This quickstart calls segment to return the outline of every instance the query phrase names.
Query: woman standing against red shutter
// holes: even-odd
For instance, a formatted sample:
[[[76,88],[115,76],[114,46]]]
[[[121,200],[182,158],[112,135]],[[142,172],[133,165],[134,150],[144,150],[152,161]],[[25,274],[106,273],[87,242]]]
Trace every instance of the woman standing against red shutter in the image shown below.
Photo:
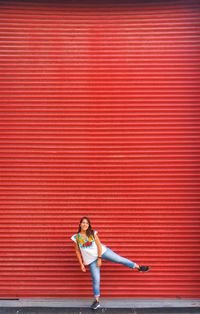
[[[86,271],[85,265],[88,265],[91,273],[93,287],[94,297],[94,301],[90,308],[95,309],[101,306],[99,302],[100,292],[100,268],[102,264],[103,259],[111,261],[117,263],[122,264],[130,268],[135,269],[141,272],[146,272],[150,270],[150,266],[143,266],[136,263],[126,258],[119,255],[113,251],[108,247],[100,242],[100,240],[97,234],[98,232],[92,229],[91,223],[88,217],[85,216],[81,218],[79,225],[78,233],[73,235],[71,238],[75,243],[76,254],[83,272],[87,272]]]

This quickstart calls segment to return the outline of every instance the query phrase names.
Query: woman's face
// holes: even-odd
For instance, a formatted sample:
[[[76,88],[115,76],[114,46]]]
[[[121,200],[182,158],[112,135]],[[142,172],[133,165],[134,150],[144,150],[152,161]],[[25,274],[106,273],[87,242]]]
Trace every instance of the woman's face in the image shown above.
[[[88,219],[83,219],[83,220],[80,225],[82,230],[86,231],[88,229],[89,225],[89,224],[87,220]]]

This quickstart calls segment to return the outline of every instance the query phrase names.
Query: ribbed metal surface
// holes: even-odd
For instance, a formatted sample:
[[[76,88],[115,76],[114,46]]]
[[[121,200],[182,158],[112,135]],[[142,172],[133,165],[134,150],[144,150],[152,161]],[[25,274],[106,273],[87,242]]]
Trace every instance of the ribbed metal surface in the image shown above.
[[[152,272],[142,274],[120,265],[105,261],[101,269],[101,295],[105,297],[149,297],[155,298],[200,297],[199,162],[199,97],[200,7],[197,1],[128,1],[103,2],[15,1],[0,1],[0,55],[1,73],[0,80],[1,120],[0,127],[1,159],[0,282],[0,297],[88,297],[93,295],[89,268],[85,274],[81,272],[70,237],[77,229],[80,217],[86,214],[92,219],[94,229],[98,230],[101,241],[123,256],[141,264],[152,265]]]

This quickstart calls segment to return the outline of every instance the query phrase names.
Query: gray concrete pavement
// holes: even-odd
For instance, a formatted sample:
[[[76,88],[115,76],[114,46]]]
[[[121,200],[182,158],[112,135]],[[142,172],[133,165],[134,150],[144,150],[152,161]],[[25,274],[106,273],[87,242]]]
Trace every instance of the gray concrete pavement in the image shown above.
[[[16,300],[0,299],[0,314],[61,314],[68,313],[73,314],[102,313],[108,314],[113,313],[127,314],[131,313],[136,314],[179,314],[200,313],[200,299],[147,299],[133,298],[135,299],[127,298],[101,298],[100,302],[102,307],[94,311],[89,308],[93,300],[88,298],[21,298]]]
[[[143,309],[141,308],[137,309],[123,308],[100,308],[94,311],[86,308],[61,308],[35,307],[31,307],[19,308],[13,307],[11,308],[0,308],[0,313],[3,314],[68,314],[66,313],[75,314],[89,314],[94,313],[115,314],[168,314],[188,314],[192,313],[195,314],[199,314],[200,312],[200,308],[153,308],[149,309],[147,308]]]
[[[100,297],[101,307],[108,308],[160,308],[164,307],[181,308],[200,307],[200,299],[169,299],[155,298],[157,299],[149,298],[106,298]],[[0,299],[0,308],[3,307],[39,307],[70,308],[87,308],[93,302],[93,298],[21,298],[16,300],[12,300]]]

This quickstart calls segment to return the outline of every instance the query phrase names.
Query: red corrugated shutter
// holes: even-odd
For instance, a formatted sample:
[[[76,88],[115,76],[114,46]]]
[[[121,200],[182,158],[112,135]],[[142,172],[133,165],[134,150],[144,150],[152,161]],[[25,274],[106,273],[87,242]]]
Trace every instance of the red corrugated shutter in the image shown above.
[[[142,274],[120,265],[105,261],[101,270],[101,295],[105,297],[148,297],[153,298],[200,297],[199,259],[200,255],[199,240],[199,113],[200,7],[197,1],[119,1],[115,2],[33,1],[0,1],[1,122],[0,126],[1,146],[1,209],[0,232],[1,239],[0,262],[0,297],[88,297],[93,295],[89,268],[86,274],[81,272],[70,238],[77,230],[79,219],[86,214],[92,219],[94,229],[98,230],[101,241],[118,253],[141,264],[152,265],[152,272]]]

